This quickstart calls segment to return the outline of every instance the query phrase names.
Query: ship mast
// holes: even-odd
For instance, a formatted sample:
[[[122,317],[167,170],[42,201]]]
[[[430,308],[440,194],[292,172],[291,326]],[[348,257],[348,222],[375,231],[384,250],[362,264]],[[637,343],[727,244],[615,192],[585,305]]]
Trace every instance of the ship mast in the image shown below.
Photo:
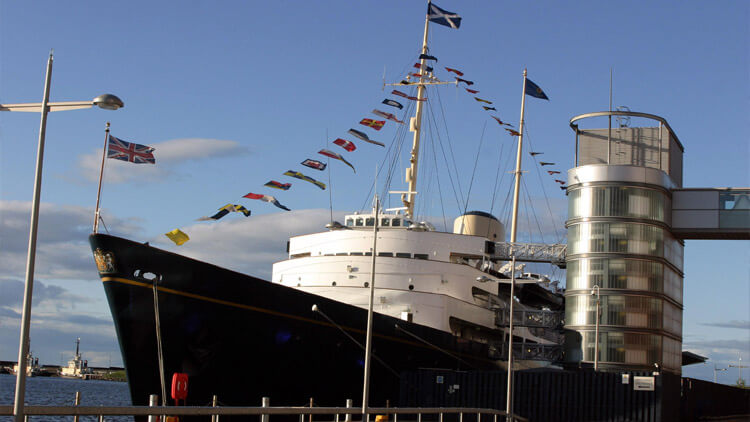
[[[519,204],[520,181],[522,173],[521,168],[524,121],[525,98],[526,94],[526,86],[527,70],[524,68],[523,77],[522,99],[521,108],[521,115],[519,125],[519,129],[516,166],[515,171],[515,178],[513,202],[510,241],[512,243],[516,242],[517,228],[517,220]]]
[[[402,194],[402,201],[406,208],[405,214],[409,218],[413,218],[415,201],[418,169],[418,162],[421,131],[421,122],[425,92],[425,85],[421,77],[418,83],[417,100],[415,115],[410,121],[410,131],[414,132],[413,141],[413,145],[410,157],[410,166],[407,170],[405,180],[408,184],[408,189],[406,193]],[[421,50],[421,54],[426,55],[428,52],[429,14],[426,14],[423,39],[423,44]],[[422,58],[420,61],[420,68],[419,72],[422,77],[426,75],[426,59]]]

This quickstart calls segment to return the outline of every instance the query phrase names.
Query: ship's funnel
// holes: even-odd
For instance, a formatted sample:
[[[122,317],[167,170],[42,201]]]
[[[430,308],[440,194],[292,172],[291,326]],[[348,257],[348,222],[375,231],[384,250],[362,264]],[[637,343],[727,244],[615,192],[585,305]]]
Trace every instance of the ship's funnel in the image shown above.
[[[485,237],[492,241],[503,241],[505,238],[505,233],[504,226],[492,215],[488,213],[480,211],[470,211],[454,220],[454,233],[459,234],[472,235]]]

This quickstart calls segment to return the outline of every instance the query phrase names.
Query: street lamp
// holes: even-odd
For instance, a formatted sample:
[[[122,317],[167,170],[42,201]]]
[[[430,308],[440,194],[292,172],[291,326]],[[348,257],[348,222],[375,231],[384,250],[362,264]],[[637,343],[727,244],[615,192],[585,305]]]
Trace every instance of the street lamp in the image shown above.
[[[596,296],[596,306],[595,329],[595,340],[594,363],[594,370],[597,371],[598,370],[599,340],[599,334],[600,312],[600,294],[598,285],[594,285],[591,291],[591,295]]]
[[[14,407],[14,421],[19,422],[24,422],[24,400],[27,363],[25,357],[28,351],[28,343],[35,260],[39,207],[42,178],[42,170],[47,114],[51,111],[60,111],[89,108],[95,105],[103,109],[115,110],[124,106],[123,102],[117,97],[111,94],[103,94],[90,101],[66,102],[49,102],[50,87],[53,59],[53,52],[51,51],[48,59],[43,99],[41,103],[12,104],[0,104],[0,111],[25,112],[40,112],[41,116],[32,207],[25,280],[24,299],[19,346],[18,369],[16,384]]]

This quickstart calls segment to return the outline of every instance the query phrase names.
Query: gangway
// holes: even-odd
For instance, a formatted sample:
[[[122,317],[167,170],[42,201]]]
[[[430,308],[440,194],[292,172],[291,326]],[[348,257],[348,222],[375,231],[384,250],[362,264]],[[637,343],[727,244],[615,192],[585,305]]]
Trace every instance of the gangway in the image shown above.
[[[561,268],[565,268],[565,264],[567,245],[563,244],[556,244],[508,242],[496,242],[494,245],[494,254],[492,254],[492,258],[506,261],[510,261],[515,256],[516,262],[529,262],[550,263]]]

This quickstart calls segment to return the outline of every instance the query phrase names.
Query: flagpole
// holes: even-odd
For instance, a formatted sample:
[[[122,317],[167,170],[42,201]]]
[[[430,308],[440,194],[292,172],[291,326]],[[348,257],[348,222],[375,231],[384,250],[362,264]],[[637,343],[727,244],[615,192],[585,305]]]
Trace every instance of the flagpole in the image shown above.
[[[373,321],[373,310],[375,282],[376,260],[377,251],[376,250],[377,243],[378,223],[380,207],[377,190],[375,194],[373,235],[372,256],[372,264],[369,297],[365,351],[363,397],[362,406],[363,422],[369,422],[369,416],[368,412],[369,402],[369,394],[370,374],[372,341]]]
[[[525,102],[526,88],[527,70],[524,68],[523,75],[522,102],[521,105],[521,115],[519,125],[519,130],[515,176],[514,195],[510,242],[512,243],[516,242],[517,226],[518,206],[520,186],[522,154],[522,148],[524,128],[524,120]]]
[[[100,215],[100,208],[99,210],[101,191],[102,185],[103,173],[107,151],[108,142],[110,129],[110,122],[106,122],[104,142],[101,164],[100,171],[96,204],[95,209],[95,220],[93,226],[93,233],[97,233]]]
[[[413,143],[410,159],[410,167],[406,177],[406,181],[408,185],[407,193],[402,194],[402,201],[406,207],[405,216],[414,218],[414,207],[416,190],[421,129],[421,119],[425,94],[425,86],[421,78],[420,79],[418,86],[415,116],[410,120],[410,130],[414,132]],[[429,12],[426,16],[421,54],[426,55],[428,51],[429,17]],[[427,60],[423,58],[420,61],[420,75],[424,75],[426,71],[425,67]],[[430,1],[428,1],[428,12],[429,8]]]
[[[518,144],[515,177],[514,196],[512,220],[510,241],[511,247],[512,268],[510,296],[509,301],[509,308],[508,347],[507,378],[506,407],[506,420],[512,420],[513,406],[513,323],[515,284],[515,255],[513,246],[516,242],[517,230],[518,201],[519,197],[521,172],[522,152],[526,88],[527,69],[524,69],[523,75],[521,113],[519,128]]]

